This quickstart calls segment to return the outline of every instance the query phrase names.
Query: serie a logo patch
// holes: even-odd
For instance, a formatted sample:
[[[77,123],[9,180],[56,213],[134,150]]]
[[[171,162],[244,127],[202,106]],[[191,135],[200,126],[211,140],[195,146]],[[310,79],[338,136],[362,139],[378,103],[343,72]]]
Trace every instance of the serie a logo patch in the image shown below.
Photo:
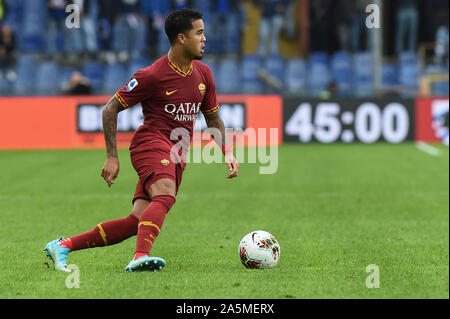
[[[138,81],[134,78],[127,84],[126,91],[128,92],[132,91],[138,84]]]

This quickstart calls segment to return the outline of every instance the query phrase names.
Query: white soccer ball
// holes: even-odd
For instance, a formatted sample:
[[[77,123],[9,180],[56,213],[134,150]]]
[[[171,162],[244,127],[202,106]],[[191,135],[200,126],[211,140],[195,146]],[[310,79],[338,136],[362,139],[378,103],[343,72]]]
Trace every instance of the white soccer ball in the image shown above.
[[[278,262],[280,258],[280,246],[277,240],[273,235],[265,231],[259,230],[247,234],[241,241],[239,245],[239,256],[242,263],[246,268],[256,268],[260,269],[269,268],[273,268]]]

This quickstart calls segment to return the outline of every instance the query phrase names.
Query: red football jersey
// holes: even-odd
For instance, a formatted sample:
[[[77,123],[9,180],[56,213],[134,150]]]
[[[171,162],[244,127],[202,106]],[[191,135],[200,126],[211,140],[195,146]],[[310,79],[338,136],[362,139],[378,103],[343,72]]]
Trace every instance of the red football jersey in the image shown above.
[[[136,144],[137,140],[142,140],[150,132],[167,138],[173,145],[176,141],[171,136],[171,132],[177,128],[181,128],[188,132],[191,140],[192,138],[194,124],[200,110],[204,114],[209,114],[218,111],[219,107],[217,100],[215,86],[212,73],[209,67],[200,61],[194,60],[189,70],[184,72],[169,61],[167,54],[148,67],[138,71],[131,80],[114,95],[126,109],[141,102],[144,118],[144,123],[136,132],[132,144]]]

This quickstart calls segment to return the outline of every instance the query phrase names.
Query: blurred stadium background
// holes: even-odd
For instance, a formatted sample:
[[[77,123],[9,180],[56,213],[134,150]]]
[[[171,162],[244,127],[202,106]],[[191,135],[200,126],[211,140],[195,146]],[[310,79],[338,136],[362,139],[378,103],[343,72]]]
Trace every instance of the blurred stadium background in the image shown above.
[[[448,0],[176,0],[0,0],[0,176],[1,259],[0,298],[336,298],[448,298],[449,288],[449,109]],[[101,112],[106,101],[138,71],[168,51],[168,44],[163,27],[164,17],[173,9],[187,6],[203,11],[206,24],[207,47],[204,60],[212,69],[216,83],[221,115],[227,128],[243,130],[250,128],[277,131],[275,158],[268,163],[258,156],[261,166],[241,161],[240,177],[230,183],[225,178],[225,165],[190,165],[183,177],[183,188],[152,252],[167,259],[169,265],[157,276],[127,276],[122,271],[134,249],[135,241],[73,255],[70,260],[82,270],[81,289],[66,289],[64,278],[53,273],[41,250],[55,236],[77,234],[102,221],[127,215],[137,180],[127,150],[135,128],[143,121],[139,105],[119,114],[117,140],[121,161],[121,172],[116,184],[109,190],[99,174],[105,156]],[[279,265],[270,272],[244,271],[237,254],[238,243],[245,234],[257,228],[272,232],[281,243],[283,254]],[[381,289],[366,289],[368,264],[381,266]],[[67,29],[65,8],[74,3],[81,9],[80,28]],[[373,7],[380,8],[380,28],[367,29],[366,20],[376,23]],[[262,175],[258,168],[276,162],[277,174]],[[196,132],[202,130],[201,121],[196,121]],[[27,259],[15,252],[27,250]]]
[[[207,52],[204,61],[213,69],[218,93],[233,94],[252,94],[281,93],[285,95],[325,98],[335,96],[344,97],[399,96],[448,96],[448,1],[444,0],[337,0],[281,0],[273,1],[203,0],[177,1],[155,0],[0,0],[0,19],[2,26],[0,69],[0,96],[22,96],[74,94],[112,94],[140,68],[149,64],[169,49],[163,26],[163,19],[173,8],[190,7],[203,11],[206,24]],[[81,10],[81,28],[69,29],[65,27],[66,16],[65,7],[74,2]],[[368,29],[363,25],[368,14],[365,9],[370,4],[377,4],[381,10],[381,29]],[[82,74],[89,82],[88,88],[82,87],[74,88],[75,83],[83,82]],[[11,35],[14,41],[10,47],[7,43]]]

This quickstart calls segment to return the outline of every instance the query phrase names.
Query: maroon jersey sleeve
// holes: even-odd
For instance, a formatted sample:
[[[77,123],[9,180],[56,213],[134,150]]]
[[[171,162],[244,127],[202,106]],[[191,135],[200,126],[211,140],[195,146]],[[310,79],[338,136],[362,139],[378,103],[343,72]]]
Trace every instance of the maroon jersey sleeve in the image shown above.
[[[219,109],[219,105],[217,101],[216,90],[214,81],[212,73],[209,67],[206,67],[206,71],[207,79],[205,96],[202,103],[201,110],[204,115],[212,114],[213,113],[218,111]]]
[[[116,92],[115,96],[125,109],[133,106],[147,99],[151,98],[153,93],[152,88],[152,83],[153,73],[147,67],[146,69],[142,69],[135,73],[134,77],[126,84],[120,89]]]

